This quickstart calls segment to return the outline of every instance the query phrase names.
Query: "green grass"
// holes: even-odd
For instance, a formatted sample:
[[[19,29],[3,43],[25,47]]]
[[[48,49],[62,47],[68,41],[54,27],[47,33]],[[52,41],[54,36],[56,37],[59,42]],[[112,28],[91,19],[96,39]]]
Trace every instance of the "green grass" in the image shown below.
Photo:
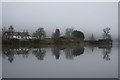
[[[53,43],[55,42],[51,39],[42,39],[41,42],[46,43]]]
[[[38,45],[47,44],[45,45],[50,44],[55,42],[51,39],[3,39],[2,42],[3,40],[3,45],[8,45],[6,44],[10,45],[14,44],[19,45]]]

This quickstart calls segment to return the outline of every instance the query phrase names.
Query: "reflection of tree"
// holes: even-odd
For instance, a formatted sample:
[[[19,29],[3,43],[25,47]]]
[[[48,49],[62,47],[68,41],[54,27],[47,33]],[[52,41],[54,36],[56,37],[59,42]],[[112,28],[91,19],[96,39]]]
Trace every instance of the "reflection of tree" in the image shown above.
[[[45,56],[46,50],[41,48],[37,48],[39,49],[33,50],[33,54],[37,57],[38,60],[43,60]]]
[[[99,45],[99,48],[103,49],[103,59],[108,60],[110,60],[110,55],[109,54],[111,53],[112,45],[108,45],[110,44],[106,45]]]
[[[55,54],[56,59],[59,59],[60,55],[60,47],[58,46],[56,46],[52,48],[52,52],[54,56]]]
[[[103,50],[103,53],[102,51],[103,55],[103,59],[108,60],[110,60],[110,55],[109,54],[111,53],[112,45],[110,44],[92,44],[94,45],[89,45],[89,47],[93,52],[94,48],[94,47],[98,47],[98,48]]]
[[[15,49],[3,48],[3,52],[2,50],[3,54],[3,56],[7,56],[9,61],[12,63],[15,57],[13,56],[16,55],[23,55],[23,57],[27,58],[27,57],[29,53],[29,49],[24,48],[23,50],[23,48]]]
[[[73,59],[74,56],[73,56],[71,47],[67,47],[66,49],[65,47],[64,53],[65,51],[65,55],[67,59]]]
[[[110,55],[109,55],[111,52],[111,48],[107,47],[108,48],[103,49],[103,56],[104,54],[103,59],[107,60],[110,60]]]
[[[84,47],[78,46],[74,47],[66,47],[65,51],[64,49],[67,60],[68,59],[73,59],[75,55],[76,56],[79,56],[84,53]]]
[[[20,48],[18,49],[14,49],[15,53],[18,55],[22,55],[24,57],[22,58],[27,58],[29,53],[30,49],[24,48]]]
[[[4,53],[2,54],[8,56],[8,60],[12,63],[14,59],[14,54],[11,50],[10,52],[10,49],[6,49],[2,51]]]
[[[72,54],[75,56],[81,56],[79,55],[83,54],[84,50],[84,48],[79,47],[81,48],[76,48],[72,50]]]
[[[94,49],[94,46],[90,46],[88,47],[93,53]]]

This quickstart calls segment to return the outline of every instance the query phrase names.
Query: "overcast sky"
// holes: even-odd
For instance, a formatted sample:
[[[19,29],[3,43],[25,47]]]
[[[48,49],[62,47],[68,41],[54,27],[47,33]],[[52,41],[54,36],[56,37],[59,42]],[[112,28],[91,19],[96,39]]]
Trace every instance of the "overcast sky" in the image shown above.
[[[82,31],[85,35],[85,36],[92,35],[92,33],[98,38],[99,36],[100,38],[103,32],[102,29],[108,27],[112,28],[111,29],[111,34],[113,38],[117,38],[118,34],[118,3],[112,2],[107,3],[107,2],[100,3],[99,1],[98,3],[92,2],[84,2],[86,3],[81,2],[77,3],[69,2],[64,3],[60,2],[45,2],[47,3],[40,2],[34,3],[36,2],[5,2],[3,3],[2,4],[2,15],[3,26],[5,27],[9,27],[11,24],[17,30],[15,31],[20,31],[27,30],[32,33],[33,32],[40,27],[43,27],[47,33],[47,36],[51,36],[51,34],[56,30],[54,29],[59,28],[61,32],[61,34],[64,34],[66,28],[68,28],[72,27],[76,30],[78,30]]]

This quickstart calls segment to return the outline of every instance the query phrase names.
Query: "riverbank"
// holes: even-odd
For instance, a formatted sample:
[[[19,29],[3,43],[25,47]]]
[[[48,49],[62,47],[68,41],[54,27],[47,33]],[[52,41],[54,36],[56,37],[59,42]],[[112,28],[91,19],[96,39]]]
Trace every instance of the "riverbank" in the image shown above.
[[[78,45],[82,46],[87,45],[112,45],[112,40],[108,40],[100,39],[96,41],[84,40],[68,40],[60,39],[60,40],[56,42],[52,39],[2,39],[2,45],[15,45],[16,46],[17,45],[24,46],[28,45],[26,46],[33,46],[48,45],[69,45],[67,44],[72,45]]]

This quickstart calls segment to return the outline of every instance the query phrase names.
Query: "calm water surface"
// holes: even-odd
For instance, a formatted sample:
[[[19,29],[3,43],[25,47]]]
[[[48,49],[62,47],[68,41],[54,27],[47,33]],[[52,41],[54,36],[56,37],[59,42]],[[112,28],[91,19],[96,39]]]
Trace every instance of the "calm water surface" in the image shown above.
[[[91,46],[87,47],[75,46],[58,46],[50,47],[50,46],[39,48],[17,48],[18,47],[6,48],[8,47],[3,48],[3,52],[2,66],[3,70],[2,74],[3,78],[117,78],[118,76],[118,49],[117,45],[113,45],[113,47],[112,48],[102,47],[95,47]]]

